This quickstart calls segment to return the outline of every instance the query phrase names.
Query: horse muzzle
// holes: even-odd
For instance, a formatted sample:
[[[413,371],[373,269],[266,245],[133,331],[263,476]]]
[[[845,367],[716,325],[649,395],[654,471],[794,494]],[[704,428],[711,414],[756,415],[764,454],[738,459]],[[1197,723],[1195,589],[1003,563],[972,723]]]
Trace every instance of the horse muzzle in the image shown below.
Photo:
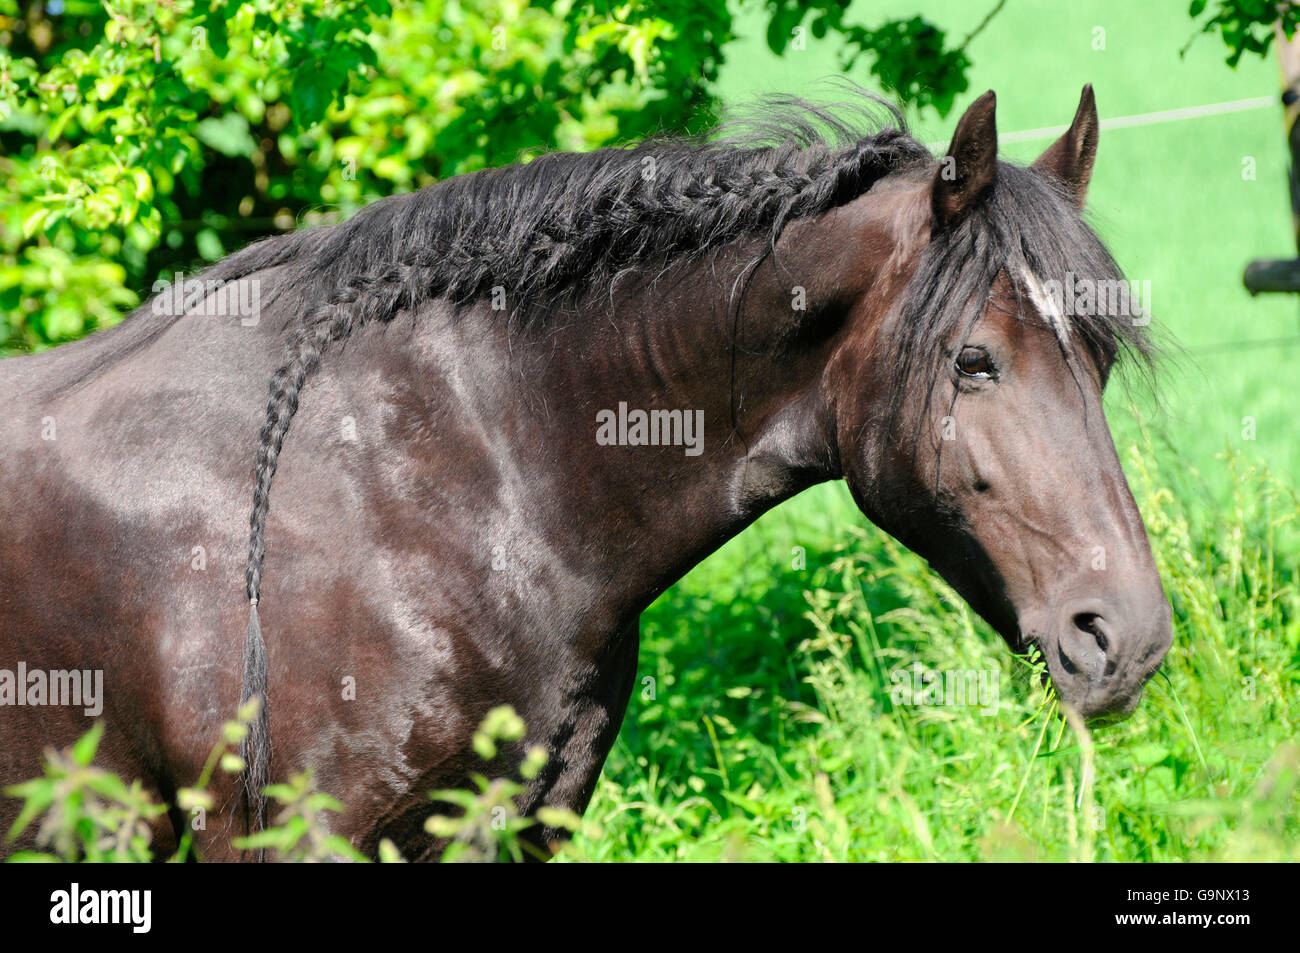
[[[1048,639],[1038,638],[1049,672],[1060,699],[1089,721],[1119,721],[1137,708],[1144,685],[1154,675],[1172,642],[1172,611],[1162,591],[1147,597],[1069,599],[1056,614],[1056,622]]]

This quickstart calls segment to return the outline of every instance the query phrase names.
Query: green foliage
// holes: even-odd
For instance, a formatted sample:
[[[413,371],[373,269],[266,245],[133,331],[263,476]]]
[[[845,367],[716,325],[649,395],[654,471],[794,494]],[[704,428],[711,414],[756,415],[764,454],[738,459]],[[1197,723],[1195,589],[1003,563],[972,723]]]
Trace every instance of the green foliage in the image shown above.
[[[566,810],[542,806],[535,818],[520,816],[515,799],[525,791],[525,784],[506,778],[488,779],[479,773],[470,777],[477,790],[444,790],[432,792],[430,796],[436,801],[459,809],[455,815],[435,814],[426,823],[427,831],[446,842],[442,862],[473,862],[522,861],[526,854],[537,859],[548,859],[547,855],[521,835],[541,825],[556,830],[574,831],[582,828],[581,818]],[[500,706],[489,712],[472,741],[476,753],[487,763],[498,757],[500,744],[523,741],[526,726],[511,706]],[[546,750],[538,745],[527,750],[519,769],[519,778],[526,782],[536,778],[549,759]]]
[[[154,803],[138,779],[128,786],[121,778],[92,764],[104,729],[101,721],[64,752],[46,751],[44,776],[7,788],[5,794],[24,799],[24,806],[7,836],[11,841],[39,819],[36,841],[46,851],[19,851],[8,862],[116,862],[145,863],[153,860],[151,820],[167,812],[167,805]],[[366,861],[346,839],[329,833],[325,814],[344,810],[335,799],[315,789],[310,770],[293,776],[288,783],[268,786],[264,792],[280,806],[270,827],[252,836],[234,839],[238,849],[268,849],[272,858],[289,862]],[[209,788],[216,769],[238,776],[245,764],[235,752],[257,712],[256,699],[240,709],[236,719],[222,725],[222,738],[214,745],[196,782],[177,791],[176,805],[188,818],[214,809],[214,798]],[[191,834],[187,829],[169,862],[184,862],[194,851]],[[391,842],[381,845],[381,860],[400,861]]]
[[[51,852],[21,851],[9,857],[10,862],[150,862],[153,858],[151,820],[165,814],[167,805],[155,804],[138,779],[128,787],[120,777],[92,765],[105,726],[101,720],[65,751],[46,750],[43,776],[5,789],[5,795],[24,799],[24,805],[6,838],[13,840],[39,818],[37,844]],[[260,703],[254,700],[240,708],[236,719],[222,725],[222,739],[213,747],[195,784],[178,790],[176,804],[186,814],[210,811],[215,803],[208,787],[216,768],[234,775],[242,771],[245,763],[233,750],[243,739]],[[186,830],[170,863],[184,861],[192,850],[191,834]]]
[[[23,19],[16,3],[5,1],[0,9],[8,49],[0,49],[0,123],[8,157],[0,161],[9,194],[0,231],[0,308],[8,315],[7,345],[30,348],[67,340],[114,321],[139,296],[132,288],[144,275],[148,253],[159,244],[165,224],[175,224],[184,216],[172,193],[199,189],[205,156],[195,128],[200,116],[225,97],[219,62],[228,51],[229,21],[253,5],[214,8],[194,16],[194,5],[118,0],[101,4],[71,1],[63,16],[40,15],[38,7]],[[298,18],[282,13],[282,30],[272,35],[262,57],[244,60],[244,71],[270,87],[286,86],[290,96],[304,97],[303,87],[338,77],[316,73],[291,81],[290,55],[304,55],[302,34],[322,19],[310,11]],[[347,37],[337,37],[346,64]],[[339,21],[349,30],[354,24],[345,16]],[[83,31],[65,29],[74,21]]]
[[[385,0],[310,0],[286,5],[263,0],[220,3],[69,0],[61,16],[0,0],[0,173],[7,195],[0,218],[0,349],[38,349],[107,325],[147,294],[154,276],[192,270],[263,234],[344,216],[374,197],[422,186],[447,175],[516,160],[527,150],[592,147],[683,123],[707,101],[704,88],[721,57],[702,73],[686,67],[698,44],[728,40],[728,16],[685,16],[686,4],[423,2],[392,6]],[[692,30],[680,32],[654,10],[681,13]]]
[[[347,838],[330,834],[325,816],[327,812],[340,813],[345,809],[335,798],[316,789],[311,771],[294,774],[288,783],[271,785],[265,788],[266,795],[280,805],[280,810],[273,818],[272,826],[251,836],[235,839],[234,845],[242,850],[268,849],[274,851],[278,860],[289,862],[366,861],[365,857],[353,848]]]
[[[771,13],[766,39],[770,49],[779,55],[799,41],[798,33],[804,20],[811,15],[806,29],[819,39],[832,32],[842,35],[844,43],[840,53],[840,68],[849,73],[865,57],[869,62],[869,69],[884,88],[900,100],[920,108],[932,107],[941,115],[947,115],[952,108],[956,97],[968,88],[967,72],[971,64],[965,52],[966,46],[988,21],[956,47],[948,48],[946,32],[922,16],[889,20],[874,28],[845,22],[849,6],[837,0],[764,0]],[[1000,1],[991,11],[990,17],[1003,7]]]
[[[64,752],[46,751],[44,776],[7,788],[5,794],[25,801],[8,837],[11,841],[39,819],[37,842],[45,851],[17,851],[8,862],[149,862],[153,861],[151,820],[167,812],[167,805],[154,803],[138,779],[128,786],[121,778],[92,764],[104,729],[101,721]],[[475,862],[524,859],[525,852],[545,860],[539,849],[520,835],[540,825],[553,831],[586,831],[589,837],[599,833],[568,810],[543,806],[534,818],[521,816],[514,799],[526,789],[519,781],[474,774],[471,779],[478,791],[456,789],[431,792],[433,800],[456,809],[456,816],[434,815],[426,824],[429,832],[448,840],[443,862]],[[239,850],[264,850],[270,859],[285,862],[369,862],[346,838],[330,832],[328,815],[345,811],[343,803],[316,788],[310,768],[263,790],[278,806],[267,829],[232,841]],[[209,788],[216,769],[238,776],[245,764],[235,751],[246,735],[260,704],[254,699],[240,709],[236,719],[222,725],[222,738],[214,745],[195,784],[178,790],[175,805],[186,817],[213,810],[215,800]],[[523,741],[525,725],[510,706],[492,709],[473,737],[473,746],[486,763],[498,758],[499,745]],[[548,761],[545,749],[536,746],[526,751],[517,775],[523,782],[534,780]],[[406,862],[395,845],[385,838],[378,846],[380,863]],[[184,862],[194,851],[191,833],[187,830],[170,862]]]
[[[1293,3],[1268,0],[1219,0],[1201,25],[1200,32],[1219,34],[1228,48],[1227,63],[1235,68],[1245,53],[1249,52],[1262,56],[1266,54],[1275,35],[1274,28],[1280,26],[1288,39],[1292,37],[1300,20],[1300,7]],[[1194,21],[1200,19],[1209,5],[1208,0],[1190,0],[1189,15]]]
[[[7,836],[14,838],[39,818],[37,842],[47,852],[19,851],[10,860],[14,862],[53,862],[83,859],[88,862],[149,862],[150,821],[166,810],[152,802],[138,780],[128,786],[119,777],[92,765],[103,731],[103,722],[99,722],[67,751],[47,750],[43,776],[6,789],[7,796],[22,798],[25,803]]]

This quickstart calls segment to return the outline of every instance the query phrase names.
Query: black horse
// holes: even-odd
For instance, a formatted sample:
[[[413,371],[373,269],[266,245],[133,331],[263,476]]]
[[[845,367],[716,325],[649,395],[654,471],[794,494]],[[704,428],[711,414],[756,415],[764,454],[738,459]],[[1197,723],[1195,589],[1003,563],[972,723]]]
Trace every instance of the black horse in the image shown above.
[[[435,857],[441,846],[424,832],[429,790],[461,786],[480,765],[470,738],[488,709],[510,703],[551,758],[519,800],[525,813],[545,803],[583,811],[619,727],[636,671],[639,614],[676,579],[769,508],[822,480],[846,479],[865,515],[927,559],[1014,647],[1040,646],[1061,699],[1086,717],[1129,713],[1171,642],[1170,610],[1102,412],[1102,388],[1123,354],[1150,355],[1143,314],[1100,294],[1091,308],[1059,293],[1068,281],[1124,288],[1116,263],[1079,215],[1097,147],[1098,120],[1089,88],[1070,129],[1029,169],[997,161],[993,93],[980,97],[960,121],[948,155],[937,162],[898,119],[865,136],[804,105],[777,118],[781,141],[657,142],[481,172],[372,204],[344,224],[267,239],[161,294],[118,327],[51,352],[0,362],[5,497],[0,503],[0,669],[103,671],[104,765],[167,798],[198,775],[203,757],[242,698],[265,697],[264,715],[246,746],[248,793],[228,779],[218,793],[224,817],[198,836],[205,858],[240,859],[228,836],[263,823],[262,782],[307,767],[349,810],[331,823],[366,853],[388,836],[410,857]],[[0,706],[0,783],[35,775],[43,745],[67,745],[88,726],[81,707]],[[173,846],[185,820],[176,810],[154,832],[161,850]],[[251,546],[247,546],[249,465],[255,453]]]

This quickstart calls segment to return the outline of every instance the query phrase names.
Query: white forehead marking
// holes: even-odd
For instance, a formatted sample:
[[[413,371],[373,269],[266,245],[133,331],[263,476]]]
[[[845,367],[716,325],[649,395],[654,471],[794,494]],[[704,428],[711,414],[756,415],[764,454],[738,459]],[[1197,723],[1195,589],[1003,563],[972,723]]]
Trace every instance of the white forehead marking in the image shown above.
[[[1068,344],[1069,331],[1067,322],[1062,312],[1061,303],[1045,289],[1037,277],[1026,267],[1022,267],[1020,273],[1034,305],[1053,327],[1062,344]]]

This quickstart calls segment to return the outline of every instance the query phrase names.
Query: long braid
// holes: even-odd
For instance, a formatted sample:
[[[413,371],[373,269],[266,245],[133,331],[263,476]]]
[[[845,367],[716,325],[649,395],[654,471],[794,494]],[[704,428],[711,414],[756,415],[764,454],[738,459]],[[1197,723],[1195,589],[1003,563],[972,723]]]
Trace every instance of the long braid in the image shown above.
[[[332,344],[371,321],[387,322],[402,308],[412,308],[440,296],[460,306],[486,295],[489,281],[507,267],[522,275],[515,290],[520,305],[579,285],[591,276],[584,264],[596,257],[610,272],[648,259],[652,254],[690,258],[731,239],[767,228],[769,252],[789,221],[823,211],[862,195],[876,180],[906,163],[930,155],[902,130],[887,129],[840,151],[791,143],[752,151],[753,161],[739,166],[719,161],[711,146],[697,147],[680,170],[648,183],[639,173],[636,150],[605,150],[603,156],[588,156],[604,186],[591,203],[555,208],[497,231],[481,228],[473,203],[490,180],[462,183],[461,205],[421,247],[382,269],[350,276],[289,335],[285,358],[270,380],[266,415],[259,436],[246,572],[250,617],[245,643],[242,704],[256,697],[262,703],[240,748],[245,762],[244,785],[250,832],[264,828],[271,747],[267,701],[267,658],[258,616],[271,485],[303,388]]]
[[[270,488],[287,433],[298,407],[301,391],[330,344],[347,336],[360,314],[357,303],[366,300],[378,305],[385,299],[400,295],[409,266],[398,263],[376,276],[355,276],[310,315],[306,323],[291,335],[284,363],[275,371],[270,382],[266,416],[260,433],[246,575],[246,592],[250,605],[250,617],[244,648],[244,668],[241,692],[241,706],[256,698],[261,704],[240,746],[244,765],[244,786],[250,833],[265,828],[266,798],[263,789],[269,782],[269,767],[272,750],[269,730],[266,652],[257,608],[260,600]]]

